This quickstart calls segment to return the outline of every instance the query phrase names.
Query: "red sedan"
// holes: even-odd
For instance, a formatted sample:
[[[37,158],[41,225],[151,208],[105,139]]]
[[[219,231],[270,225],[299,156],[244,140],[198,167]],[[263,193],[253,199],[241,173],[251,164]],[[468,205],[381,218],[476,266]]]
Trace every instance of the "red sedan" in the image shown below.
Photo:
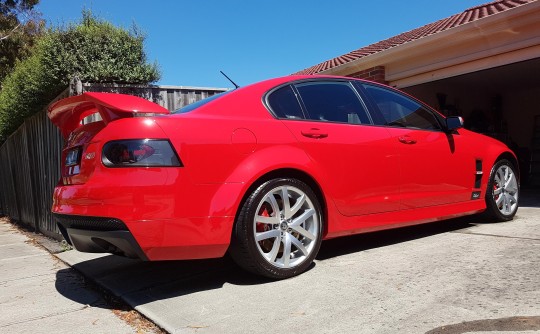
[[[418,100],[387,86],[349,78],[318,76],[291,76],[262,82],[217,95],[172,112],[138,97],[105,93],[86,93],[59,101],[50,107],[49,116],[67,138],[62,157],[62,177],[55,190],[52,210],[65,239],[82,252],[106,252],[149,260],[171,260],[221,257],[228,251],[240,266],[255,273],[274,278],[287,278],[305,271],[317,255],[322,240],[352,234],[404,226],[483,212],[498,221],[511,220],[518,209],[519,181],[516,157],[507,146],[495,140],[463,129],[461,118],[443,116]],[[84,117],[98,113],[100,121],[82,122]]]

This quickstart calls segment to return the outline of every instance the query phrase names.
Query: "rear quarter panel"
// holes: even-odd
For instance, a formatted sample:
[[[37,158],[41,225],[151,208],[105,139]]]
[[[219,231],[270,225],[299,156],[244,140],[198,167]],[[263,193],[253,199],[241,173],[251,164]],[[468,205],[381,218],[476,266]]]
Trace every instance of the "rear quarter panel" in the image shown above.
[[[188,113],[175,115],[158,119],[159,125],[170,138],[184,165],[185,172],[195,185],[221,184],[211,199],[209,214],[214,215],[235,217],[242,200],[252,185],[267,173],[281,169],[294,169],[309,175],[318,182],[325,196],[324,200],[327,205],[332,204],[329,215],[333,213],[333,203],[325,191],[324,178],[314,163],[306,154],[288,128],[280,121],[272,117],[264,106],[260,97],[265,90],[261,90],[259,97],[243,96],[218,104],[209,103],[209,108]]]

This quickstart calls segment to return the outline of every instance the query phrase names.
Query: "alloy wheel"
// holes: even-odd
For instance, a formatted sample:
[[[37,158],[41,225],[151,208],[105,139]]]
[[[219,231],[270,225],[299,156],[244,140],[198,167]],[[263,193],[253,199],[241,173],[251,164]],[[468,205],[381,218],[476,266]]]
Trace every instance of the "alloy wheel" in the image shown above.
[[[253,222],[254,226],[253,230],[258,251],[267,262],[273,266],[286,269],[295,267],[301,264],[309,257],[316,247],[317,241],[320,237],[319,227],[320,221],[319,212],[311,200],[302,190],[290,185],[282,185],[267,192],[259,202]]]
[[[494,175],[493,190],[493,199],[500,213],[504,215],[511,215],[516,209],[517,211],[519,188],[517,178],[512,168],[508,165],[502,164],[496,171]]]

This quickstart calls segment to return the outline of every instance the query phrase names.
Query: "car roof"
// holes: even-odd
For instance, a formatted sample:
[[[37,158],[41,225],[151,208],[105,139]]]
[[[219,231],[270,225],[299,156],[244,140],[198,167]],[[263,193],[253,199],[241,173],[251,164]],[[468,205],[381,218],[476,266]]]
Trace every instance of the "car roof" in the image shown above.
[[[264,105],[263,100],[267,93],[277,87],[283,85],[300,81],[317,81],[326,79],[369,82],[365,80],[355,78],[324,75],[292,75],[269,79],[235,89],[224,94],[220,97],[185,114],[176,114],[185,117],[189,117],[197,115],[232,116],[245,117],[274,118]]]

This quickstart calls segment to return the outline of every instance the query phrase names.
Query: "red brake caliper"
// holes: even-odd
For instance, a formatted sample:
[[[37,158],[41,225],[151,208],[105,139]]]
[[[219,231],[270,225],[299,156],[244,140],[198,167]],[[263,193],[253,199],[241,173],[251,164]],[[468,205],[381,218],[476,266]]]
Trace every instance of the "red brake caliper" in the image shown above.
[[[270,227],[266,224],[258,222],[256,224],[256,232],[264,232],[270,229]],[[259,213],[259,216],[270,217],[268,210],[266,207],[263,207],[261,213]]]
[[[261,241],[260,240],[259,244],[264,251],[267,252],[271,250],[273,242],[269,239],[266,239]],[[272,227],[271,225],[258,222],[256,224],[256,232],[259,233],[267,231],[273,228]],[[265,207],[264,206],[259,214],[259,216],[270,217],[270,215],[267,208]]]
[[[493,188],[494,192],[499,186],[500,188],[500,185],[498,183],[494,182]],[[502,194],[499,194],[494,196],[495,202],[497,202],[497,201],[501,195]],[[500,206],[497,207],[501,208],[503,206],[502,202]]]

